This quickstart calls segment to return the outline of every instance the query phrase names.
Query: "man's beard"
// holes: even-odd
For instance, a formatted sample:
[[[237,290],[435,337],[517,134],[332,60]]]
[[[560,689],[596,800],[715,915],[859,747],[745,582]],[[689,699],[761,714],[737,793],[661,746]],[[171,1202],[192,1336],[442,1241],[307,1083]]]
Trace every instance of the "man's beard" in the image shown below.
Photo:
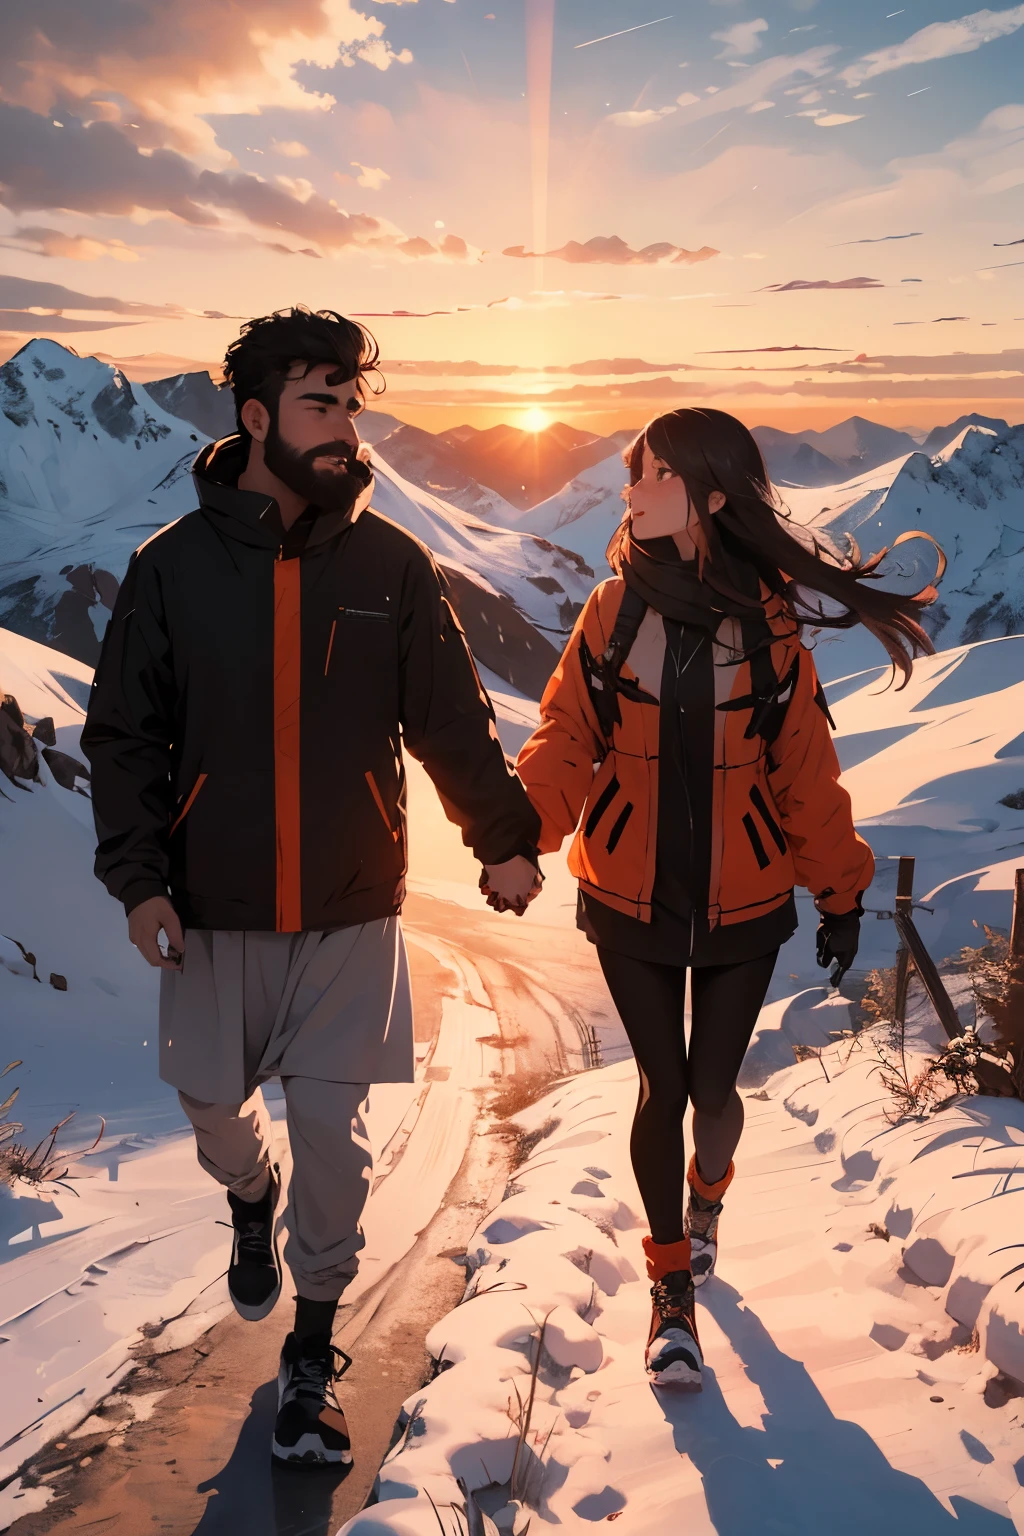
[[[349,513],[373,479],[369,465],[358,459],[351,444],[343,440],[329,441],[302,453],[284,440],[274,419],[264,445],[264,461],[268,469],[293,492],[325,511]],[[337,464],[317,466],[317,462],[327,459],[338,460]]]

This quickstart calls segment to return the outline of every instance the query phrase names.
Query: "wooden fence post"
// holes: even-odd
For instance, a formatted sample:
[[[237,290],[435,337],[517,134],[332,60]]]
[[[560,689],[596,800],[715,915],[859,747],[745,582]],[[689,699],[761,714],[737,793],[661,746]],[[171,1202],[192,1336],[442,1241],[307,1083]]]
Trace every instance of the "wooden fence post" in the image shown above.
[[[1009,944],[1010,957],[1019,958],[1024,954],[1024,868],[1016,868],[1015,877],[1012,920]]]
[[[910,952],[901,936],[897,954],[894,1013],[895,1022],[902,1028],[905,1022],[911,962]],[[913,886],[916,860],[910,856],[900,856],[898,866],[897,889],[895,910],[912,919]]]

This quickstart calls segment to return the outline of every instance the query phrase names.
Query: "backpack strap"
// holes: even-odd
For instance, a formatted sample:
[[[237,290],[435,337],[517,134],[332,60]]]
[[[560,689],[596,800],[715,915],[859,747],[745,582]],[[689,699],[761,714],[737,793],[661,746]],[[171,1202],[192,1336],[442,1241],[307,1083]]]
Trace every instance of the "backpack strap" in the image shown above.
[[[648,608],[646,600],[627,584],[624,590],[607,648],[601,657],[595,657],[585,638],[581,636],[580,655],[585,682],[606,743],[610,743],[614,727],[621,724],[620,693],[637,702],[658,703],[657,699],[648,694],[634,681],[621,679],[621,670],[637,637]]]
[[[752,715],[743,736],[748,740],[759,735],[763,740],[766,750],[770,750],[782,730],[799,674],[800,652],[799,647],[791,665],[781,679],[777,675],[771,649],[771,630],[762,620],[742,620],[741,625],[745,655],[750,669],[751,693],[740,698],[726,700],[716,707],[725,712],[749,709]]]

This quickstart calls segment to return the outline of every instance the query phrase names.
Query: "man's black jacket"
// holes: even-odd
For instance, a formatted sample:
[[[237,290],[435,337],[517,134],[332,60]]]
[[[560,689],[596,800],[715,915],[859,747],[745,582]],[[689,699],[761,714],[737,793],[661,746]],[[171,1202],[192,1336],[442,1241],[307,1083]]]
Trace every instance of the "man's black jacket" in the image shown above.
[[[308,509],[286,534],[274,500],[236,488],[242,459],[237,437],[203,450],[194,467],[201,508],[156,534],[133,555],[105,637],[81,743],[90,761],[98,844],[95,873],[129,912],[147,898],[169,893],[184,926],[209,929],[298,931],[351,925],[395,914],[403,903],[406,866],[406,792],[402,744],[422,762],[468,846],[486,864],[533,851],[540,824],[498,741],[493,714],[430,554],[416,538],[368,508],[354,516]]]

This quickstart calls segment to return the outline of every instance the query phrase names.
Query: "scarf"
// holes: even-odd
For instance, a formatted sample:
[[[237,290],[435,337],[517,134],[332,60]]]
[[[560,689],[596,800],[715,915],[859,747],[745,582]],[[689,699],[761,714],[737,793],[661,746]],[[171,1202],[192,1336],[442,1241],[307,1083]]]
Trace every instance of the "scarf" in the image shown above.
[[[726,616],[748,621],[764,621],[764,607],[759,598],[759,583],[756,572],[744,562],[730,561],[729,582],[739,591],[750,595],[752,602],[745,603],[721,593],[700,578],[697,561],[682,561],[672,539],[667,537],[640,542],[628,535],[623,553],[620,572],[624,582],[662,616],[674,621],[699,626],[714,633]]]

